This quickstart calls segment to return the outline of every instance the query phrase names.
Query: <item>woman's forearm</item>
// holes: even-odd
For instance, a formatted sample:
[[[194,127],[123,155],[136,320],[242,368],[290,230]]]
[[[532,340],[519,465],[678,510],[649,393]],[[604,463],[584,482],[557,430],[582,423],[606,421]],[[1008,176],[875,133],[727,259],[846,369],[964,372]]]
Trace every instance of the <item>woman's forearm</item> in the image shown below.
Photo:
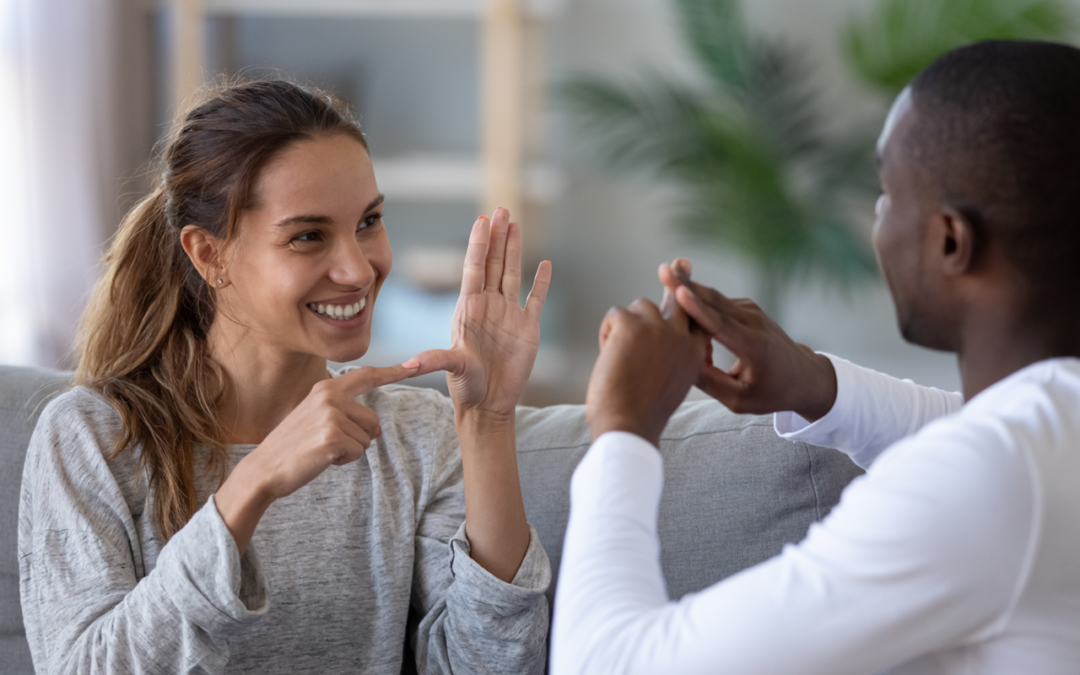
[[[237,466],[218,490],[214,500],[220,516],[233,537],[240,556],[244,555],[256,528],[261,518],[273,500],[261,482],[261,476],[245,458]]]
[[[506,582],[513,580],[528,549],[530,534],[525,514],[516,459],[514,415],[504,416],[481,412],[469,411],[456,415],[456,424],[463,462],[467,532],[472,558],[494,576]]]

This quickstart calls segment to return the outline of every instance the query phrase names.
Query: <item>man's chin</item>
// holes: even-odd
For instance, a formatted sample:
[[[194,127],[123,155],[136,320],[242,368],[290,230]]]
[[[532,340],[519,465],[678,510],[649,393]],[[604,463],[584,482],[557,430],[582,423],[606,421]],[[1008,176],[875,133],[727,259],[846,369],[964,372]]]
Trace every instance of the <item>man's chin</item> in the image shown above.
[[[946,337],[927,328],[929,327],[909,318],[900,317],[899,326],[902,338],[909,344],[936,351],[952,352],[956,350]]]

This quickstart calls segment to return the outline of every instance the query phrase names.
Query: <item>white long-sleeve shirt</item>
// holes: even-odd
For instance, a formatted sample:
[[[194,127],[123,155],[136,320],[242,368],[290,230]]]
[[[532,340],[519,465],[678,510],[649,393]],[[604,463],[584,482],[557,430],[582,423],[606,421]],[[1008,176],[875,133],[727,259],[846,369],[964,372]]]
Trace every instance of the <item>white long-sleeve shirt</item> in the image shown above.
[[[785,437],[841,449],[869,471],[850,485],[826,520],[812,526],[802,543],[786,546],[780,555],[677,602],[669,602],[659,562],[656,515],[663,482],[661,457],[651,444],[632,434],[613,432],[599,437],[573,475],[571,509],[556,595],[551,661],[554,675],[619,673],[870,674],[894,668],[893,673],[1065,675],[1080,673],[1080,359],[1054,359],[1034,364],[1000,381],[963,405],[962,397],[887,377],[831,357],[837,372],[838,398],[829,414],[812,424],[790,413],[776,415],[777,430]]]

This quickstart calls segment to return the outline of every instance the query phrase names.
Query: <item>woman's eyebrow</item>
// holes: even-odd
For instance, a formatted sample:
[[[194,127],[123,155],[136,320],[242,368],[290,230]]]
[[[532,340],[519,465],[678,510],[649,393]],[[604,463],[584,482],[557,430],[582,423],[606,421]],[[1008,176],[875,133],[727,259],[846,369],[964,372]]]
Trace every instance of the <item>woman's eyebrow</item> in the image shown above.
[[[296,216],[290,216],[280,220],[275,223],[275,227],[283,227],[295,224],[323,224],[330,223],[331,219],[327,216],[315,215],[300,215]]]
[[[370,211],[383,203],[385,199],[385,194],[380,194],[368,204],[364,211],[366,213]]]
[[[274,224],[275,227],[283,227],[295,224],[324,224],[331,223],[332,219],[328,216],[322,215],[299,215],[285,217]],[[385,198],[385,194],[380,194],[365,207],[364,213],[369,212],[384,202]]]

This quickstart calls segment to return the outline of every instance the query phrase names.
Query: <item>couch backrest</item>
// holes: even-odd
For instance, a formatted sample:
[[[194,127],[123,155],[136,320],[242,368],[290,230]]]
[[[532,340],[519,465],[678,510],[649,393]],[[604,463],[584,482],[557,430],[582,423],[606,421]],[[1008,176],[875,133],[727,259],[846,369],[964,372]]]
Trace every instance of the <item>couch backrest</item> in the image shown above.
[[[781,439],[773,432],[771,417],[734,415],[712,400],[683,403],[666,428],[661,441],[666,477],[659,518],[663,566],[670,596],[677,599],[779,553],[784,544],[802,539],[811,523],[823,517],[838,500],[842,490],[860,471],[842,453]],[[18,589],[17,536],[18,495],[26,448],[36,420],[48,397],[70,385],[70,372],[0,366],[0,661],[4,673],[33,672],[24,635]],[[519,468],[528,520],[535,527],[557,573],[569,509],[569,485],[572,472],[589,446],[590,434],[582,406],[555,406],[541,409],[520,407],[518,415]]]
[[[26,448],[36,420],[49,397],[70,385],[71,373],[41,369],[0,366],[0,670],[6,673],[33,673],[32,662],[24,634],[19,596],[19,575],[17,553],[17,531],[20,484]]]
[[[843,488],[862,471],[838,451],[783,440],[775,434],[771,416],[735,415],[714,400],[687,402],[679,407],[662,434],[660,450],[664,458],[665,482],[658,519],[661,559],[670,597],[679,598],[778,554],[785,543],[801,541],[812,523],[823,518],[838,501]],[[569,482],[574,469],[589,446],[591,437],[582,406],[556,406],[542,409],[520,408],[518,415],[518,458],[525,505],[529,521],[537,530],[554,569],[558,569],[569,510]]]

